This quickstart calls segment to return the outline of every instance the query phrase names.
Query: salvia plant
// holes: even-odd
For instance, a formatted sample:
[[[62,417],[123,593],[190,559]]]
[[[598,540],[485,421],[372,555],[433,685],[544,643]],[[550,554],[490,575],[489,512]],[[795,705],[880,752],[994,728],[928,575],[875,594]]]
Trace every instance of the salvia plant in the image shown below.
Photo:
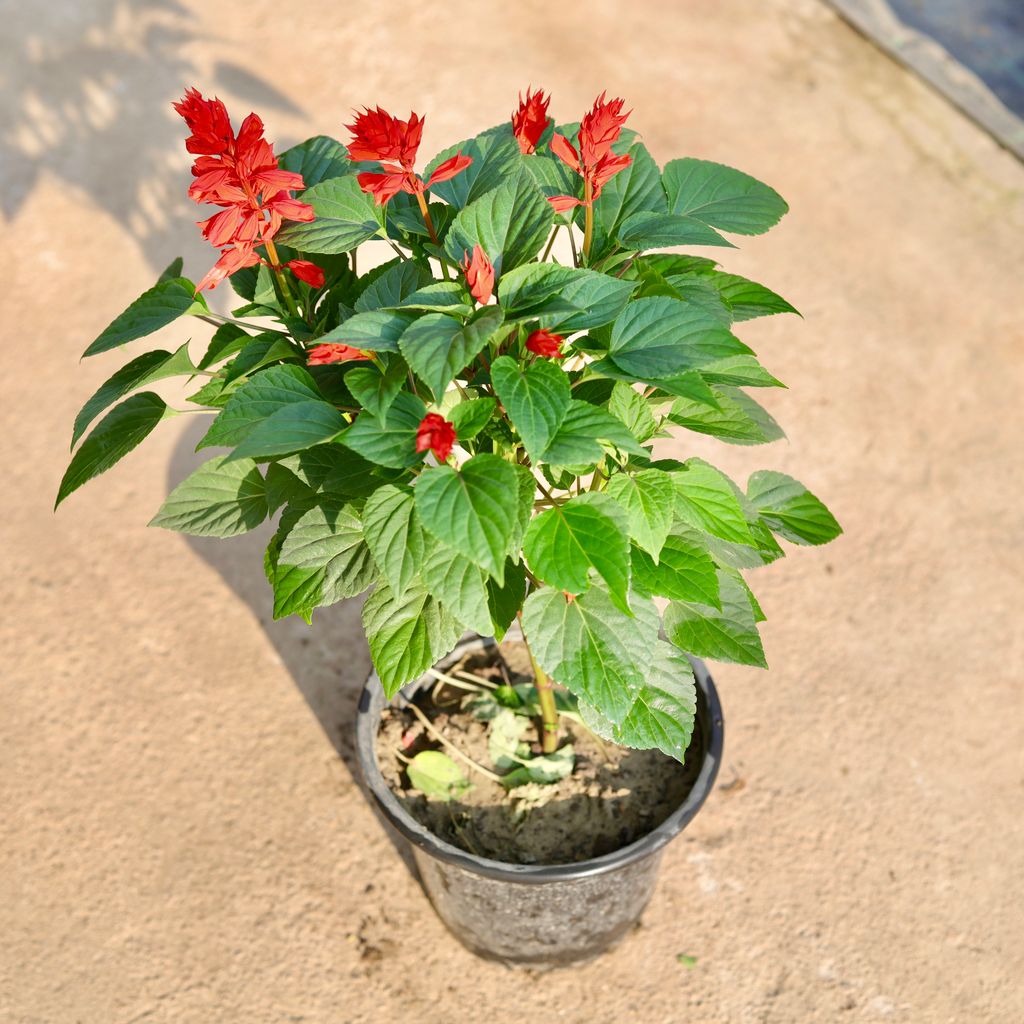
[[[221,255],[197,285],[183,277],[180,258],[87,348],[87,357],[115,349],[188,316],[217,327],[198,361],[188,346],[139,354],[98,388],[74,421],[72,458],[57,503],[129,452],[163,420],[181,413],[147,387],[165,378],[187,377],[191,410],[213,415],[199,448],[221,449],[171,492],[152,524],[194,535],[231,537],[278,517],[264,560],[276,616],[301,615],[369,590],[362,615],[374,664],[388,696],[436,664],[467,630],[501,638],[518,618],[534,664],[543,753],[557,749],[559,711],[569,708],[592,730],[627,746],[660,749],[681,760],[693,728],[695,693],[688,655],[765,666],[757,624],[765,617],[741,573],[782,557],[778,537],[797,544],[824,544],[841,531],[826,507],[796,480],[777,472],[755,471],[743,489],[706,461],[655,458],[651,442],[675,426],[746,446],[782,438],[777,422],[743,389],[781,386],[732,330],[736,322],[796,310],[773,291],[719,269],[711,258],[658,251],[685,246],[733,246],[722,234],[756,235],[772,227],[788,209],[775,190],[730,167],[698,159],[672,159],[662,170],[626,123],[622,100],[599,97],[580,122],[554,127],[544,92],[528,92],[509,121],[448,149],[416,171],[424,119],[399,120],[378,107],[355,113],[348,145],[320,135],[276,156],[255,113],[234,130],[224,104],[190,89],[176,107],[190,131],[185,148],[195,157],[190,197],[217,210],[199,226]],[[211,310],[203,294],[227,278],[241,302],[229,318]]]

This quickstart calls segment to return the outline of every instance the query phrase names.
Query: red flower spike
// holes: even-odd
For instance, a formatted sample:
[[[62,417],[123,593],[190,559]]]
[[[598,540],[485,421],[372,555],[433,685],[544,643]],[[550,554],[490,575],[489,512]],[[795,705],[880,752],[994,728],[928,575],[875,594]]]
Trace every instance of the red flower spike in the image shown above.
[[[214,267],[200,281],[196,292],[212,287],[237,270],[264,261],[255,249],[261,245],[269,245],[285,220],[309,222],[315,218],[312,206],[292,198],[290,191],[305,188],[302,175],[280,168],[272,147],[263,137],[264,124],[257,114],[251,113],[245,118],[236,137],[223,103],[217,99],[207,100],[194,87],[173,107],[185,120],[191,134],[186,141],[186,150],[198,155],[192,167],[193,182],[188,195],[198,203],[210,203],[223,209],[200,224],[204,236],[222,252]]]
[[[286,264],[296,277],[315,289],[323,287],[325,280],[324,270],[310,261],[298,259],[293,259]]]
[[[353,123],[345,126],[354,135],[348,147],[350,159],[357,161],[398,161],[404,170],[412,171],[422,136],[424,120],[412,112],[408,121],[400,121],[378,106],[374,111],[364,107],[364,112],[357,112]]]
[[[185,96],[172,107],[183,117],[191,133],[186,142],[186,150],[191,153],[216,155],[226,152],[234,142],[235,138],[225,106],[219,99],[207,100],[203,98],[195,87],[186,90]]]
[[[603,92],[596,100],[592,109],[582,119],[578,136],[579,151],[563,136],[555,134],[550,145],[551,151],[569,167],[582,175],[590,185],[592,200],[598,198],[604,185],[615,175],[632,163],[629,154],[617,155],[612,152],[612,147],[621,134],[621,129],[631,112],[622,115],[623,100],[618,98],[606,102]],[[581,203],[568,196],[556,196],[549,199],[556,211],[561,212]]]
[[[611,150],[612,145],[618,140],[622,128],[631,112],[620,114],[624,101],[620,98],[605,102],[605,91],[596,99],[592,110],[581,119],[578,141],[581,161],[585,167],[591,168],[597,165]]]
[[[374,197],[376,205],[383,206],[401,190],[413,195],[421,194],[433,184],[450,179],[472,163],[472,159],[459,153],[440,164],[425,184],[415,173],[414,166],[422,135],[424,119],[412,112],[408,122],[399,120],[378,106],[374,111],[368,108],[356,113],[354,122],[346,126],[354,135],[348,147],[350,159],[361,161],[375,161],[381,163],[382,172],[366,172],[358,174],[357,179],[361,189]]]
[[[530,334],[525,344],[527,350],[539,356],[554,359],[564,358],[564,353],[561,352],[561,346],[564,341],[564,337],[550,332],[544,329],[538,329]]]
[[[368,358],[367,353],[363,351],[345,344],[333,343],[325,343],[314,346],[307,352],[307,365],[325,365],[357,360],[364,360]]]
[[[466,251],[460,265],[465,273],[467,284],[474,299],[481,305],[487,304],[492,295],[494,283],[494,269],[487,255],[478,243],[474,248],[471,257]]]
[[[546,97],[542,89],[533,95],[528,87],[525,100],[519,95],[519,107],[512,115],[512,128],[522,153],[526,155],[533,154],[540,139],[550,122],[547,112],[551,96]]]
[[[428,413],[421,422],[417,430],[416,439],[416,452],[431,450],[440,462],[446,461],[456,440],[456,434],[454,426],[437,413]]]

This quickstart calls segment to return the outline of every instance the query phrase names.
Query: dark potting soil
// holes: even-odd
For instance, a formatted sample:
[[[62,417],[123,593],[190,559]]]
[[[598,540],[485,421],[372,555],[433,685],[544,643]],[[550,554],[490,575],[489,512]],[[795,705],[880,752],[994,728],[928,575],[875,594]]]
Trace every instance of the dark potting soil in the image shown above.
[[[478,856],[517,864],[556,864],[577,862],[610,853],[646,835],[683,802],[699,773],[702,744],[697,723],[684,765],[656,750],[638,751],[599,741],[581,727],[563,717],[560,744],[573,743],[576,759],[572,775],[553,784],[529,784],[509,790],[455,759],[472,786],[451,801],[429,798],[414,788],[405,771],[405,760],[426,749],[444,750],[409,709],[385,708],[375,748],[382,775],[408,813],[444,841]],[[444,683],[422,692],[415,703],[447,741],[478,764],[494,771],[488,752],[488,722],[478,720],[465,706],[471,694]],[[500,655],[511,683],[532,682],[527,654],[522,642],[505,642],[499,650],[470,655],[448,673],[463,669],[501,684]],[[535,722],[524,738],[536,741]]]

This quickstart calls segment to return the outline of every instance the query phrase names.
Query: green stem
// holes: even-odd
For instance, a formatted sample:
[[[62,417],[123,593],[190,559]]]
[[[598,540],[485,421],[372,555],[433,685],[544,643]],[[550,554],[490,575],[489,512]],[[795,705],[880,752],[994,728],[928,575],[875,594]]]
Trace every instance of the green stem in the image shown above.
[[[434,226],[424,194],[418,191],[416,195],[423,219],[434,245],[440,250],[441,246]],[[439,258],[439,262],[444,280],[449,281],[447,266],[442,254]]]
[[[585,225],[583,245],[583,255],[585,263],[589,264],[589,259],[593,233],[593,192],[590,180],[586,178],[584,186],[585,220]]]
[[[557,749],[559,736],[558,712],[554,694],[554,684],[537,662],[524,632],[523,641],[528,653],[535,676],[535,682],[541,714],[541,726],[540,737],[542,752],[546,754],[552,753]],[[519,615],[520,627],[522,627],[522,619]]]
[[[560,226],[555,226],[554,230],[553,230],[547,245],[540,259],[540,263],[546,261],[551,251]]]
[[[273,270],[281,290],[283,300],[289,311],[294,317],[299,317],[298,308],[283,270],[279,265],[279,259],[276,247],[272,240],[266,240],[265,245],[268,256],[273,266]]]

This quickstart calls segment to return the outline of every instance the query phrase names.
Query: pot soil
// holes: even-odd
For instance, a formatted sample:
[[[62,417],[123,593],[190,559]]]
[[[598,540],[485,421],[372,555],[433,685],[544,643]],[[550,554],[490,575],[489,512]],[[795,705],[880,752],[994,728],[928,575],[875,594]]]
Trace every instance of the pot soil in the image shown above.
[[[697,778],[700,763],[691,755],[682,765],[657,750],[632,750],[599,740],[580,725],[563,717],[561,743],[572,742],[576,757],[572,774],[557,783],[525,785],[510,789],[458,762],[472,786],[456,800],[429,798],[416,790],[406,773],[406,761],[424,749],[444,749],[408,706],[384,708],[375,751],[384,780],[407,812],[440,839],[477,856],[517,864],[553,864],[576,863],[611,853],[646,835],[683,802]],[[467,706],[470,693],[443,683],[420,690],[413,701],[448,742],[478,764],[492,768],[488,752],[489,722],[478,720]],[[448,671],[457,674],[461,668],[495,683],[532,683],[528,651],[520,640],[469,652]],[[698,722],[690,749],[702,749]],[[537,737],[536,719],[528,735]]]
[[[721,759],[723,723],[716,690],[702,662],[694,660],[698,705],[694,732],[683,766],[657,751],[635,751],[600,742],[570,721],[564,731],[576,748],[576,769],[570,777],[549,786],[531,785],[519,794],[468,770],[474,788],[450,802],[429,799],[412,789],[396,751],[409,758],[421,749],[439,748],[406,705],[412,699],[453,744],[478,763],[489,767],[485,724],[457,707],[454,688],[436,688],[432,676],[409,685],[389,708],[376,675],[371,676],[362,694],[357,722],[357,748],[368,796],[399,844],[410,845],[423,886],[445,924],[472,952],[507,964],[541,969],[590,959],[615,944],[637,921],[652,893],[663,848],[692,820],[710,791]],[[463,643],[437,667],[447,674],[461,663],[480,676],[499,672],[496,644],[479,638]],[[507,642],[501,648],[513,680],[529,678],[523,645]]]

